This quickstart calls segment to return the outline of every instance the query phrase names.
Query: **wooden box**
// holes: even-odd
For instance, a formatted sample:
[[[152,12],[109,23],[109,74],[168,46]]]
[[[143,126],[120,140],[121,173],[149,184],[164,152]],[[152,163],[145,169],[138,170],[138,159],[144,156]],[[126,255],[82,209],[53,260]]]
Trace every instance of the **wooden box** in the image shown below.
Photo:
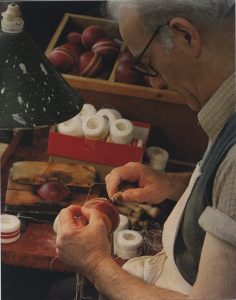
[[[120,57],[125,48],[125,45],[120,36],[117,22],[111,20],[86,16],[72,14],[66,13],[61,21],[54,34],[46,50],[45,54],[48,55],[54,48],[59,46],[66,42],[66,35],[72,31],[77,31],[81,32],[90,25],[99,25],[104,28],[108,37],[114,39],[121,41],[121,45],[119,54],[114,64],[110,68],[107,73],[102,74],[96,78],[92,78],[72,75],[68,74],[63,74],[63,76],[71,85],[77,89],[86,89],[100,92],[109,93],[120,95],[126,95],[150,99],[160,99],[164,98],[172,102],[183,103],[182,98],[175,92],[165,89],[154,89],[154,88],[117,82],[114,81],[115,71],[119,63]]]

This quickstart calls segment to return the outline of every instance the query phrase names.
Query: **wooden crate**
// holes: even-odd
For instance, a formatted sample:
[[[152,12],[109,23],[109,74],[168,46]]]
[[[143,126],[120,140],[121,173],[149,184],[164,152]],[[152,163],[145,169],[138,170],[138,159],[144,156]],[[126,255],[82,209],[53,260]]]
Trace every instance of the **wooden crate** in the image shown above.
[[[119,54],[114,64],[108,72],[109,73],[96,78],[91,78],[66,74],[62,75],[74,88],[114,94],[137,97],[147,99],[155,99],[168,101],[183,104],[184,100],[175,92],[165,89],[156,89],[149,87],[116,82],[114,81],[115,71],[119,63],[120,57],[125,48],[124,41],[122,43]],[[47,55],[56,47],[66,42],[66,36],[69,32],[74,31],[82,32],[88,25],[99,25],[104,28],[109,38],[121,40],[117,22],[111,20],[86,16],[72,14],[66,13],[57,28],[46,50],[45,54]]]

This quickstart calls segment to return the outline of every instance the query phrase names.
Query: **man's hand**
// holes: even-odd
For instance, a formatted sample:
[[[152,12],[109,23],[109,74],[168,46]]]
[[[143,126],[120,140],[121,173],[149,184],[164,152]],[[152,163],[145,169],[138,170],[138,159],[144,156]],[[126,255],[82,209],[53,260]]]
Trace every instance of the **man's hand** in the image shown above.
[[[122,192],[122,201],[146,202],[156,204],[161,202],[168,198],[177,201],[182,194],[186,188],[190,177],[189,173],[176,174],[174,173],[166,173],[158,172],[150,168],[139,163],[131,162],[123,166],[113,169],[110,174],[107,175],[105,179],[106,182],[108,195],[111,196],[118,191],[120,183],[123,181],[138,182],[139,186],[138,188],[134,188],[128,189]]]
[[[57,236],[56,240],[57,252],[62,261],[64,262],[74,270],[78,271],[88,277],[93,271],[105,258],[110,257],[110,244],[107,235],[107,231],[104,223],[99,211],[92,209],[87,209],[83,207],[75,205],[72,205],[67,208],[61,210],[57,220]],[[87,225],[84,225],[81,220],[76,217],[81,216],[87,221]]]

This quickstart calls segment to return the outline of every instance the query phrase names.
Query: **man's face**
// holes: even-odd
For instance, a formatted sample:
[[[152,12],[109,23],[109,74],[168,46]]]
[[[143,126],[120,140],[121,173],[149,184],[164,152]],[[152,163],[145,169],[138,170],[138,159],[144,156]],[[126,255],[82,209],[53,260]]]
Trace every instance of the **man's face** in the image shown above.
[[[184,97],[189,105],[194,110],[198,110],[198,105],[192,94],[191,87],[191,81],[193,81],[192,74],[192,61],[181,48],[181,41],[179,40],[177,35],[174,39],[174,44],[177,39],[178,47],[174,45],[172,49],[167,49],[163,47],[158,39],[154,39],[141,59],[142,62],[151,66],[156,71],[161,74],[164,79],[167,83],[169,89],[174,90]],[[134,56],[137,57],[141,52],[151,37],[151,34],[145,31],[145,30],[141,25],[138,15],[134,10],[130,10],[123,11],[119,20],[120,32],[126,44]],[[152,86],[155,87],[155,78],[153,77],[151,81]]]

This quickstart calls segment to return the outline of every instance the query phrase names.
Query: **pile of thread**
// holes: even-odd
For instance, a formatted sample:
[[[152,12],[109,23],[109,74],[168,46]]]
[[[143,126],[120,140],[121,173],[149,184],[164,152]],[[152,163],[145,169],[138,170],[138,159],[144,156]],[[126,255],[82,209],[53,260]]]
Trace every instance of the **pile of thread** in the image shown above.
[[[95,107],[91,104],[85,103],[80,113],[71,119],[57,125],[57,131],[61,133],[61,134],[80,137],[85,137],[90,139],[99,140],[121,144],[134,144],[139,147],[142,147],[143,143],[141,140],[134,139],[134,127],[131,121],[127,119],[122,118],[121,114],[115,109],[103,108],[97,111]]]

